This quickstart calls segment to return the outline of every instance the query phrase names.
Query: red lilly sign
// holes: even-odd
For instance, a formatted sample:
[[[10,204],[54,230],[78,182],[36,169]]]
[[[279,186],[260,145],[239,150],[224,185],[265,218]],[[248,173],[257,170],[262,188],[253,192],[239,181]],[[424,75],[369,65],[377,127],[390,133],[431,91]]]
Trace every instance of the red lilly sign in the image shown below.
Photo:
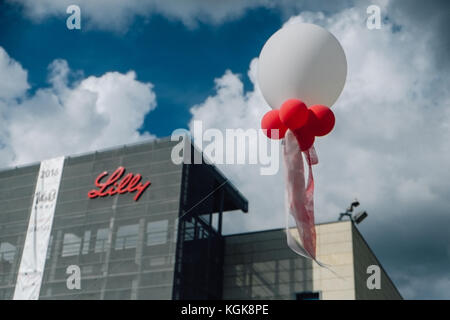
[[[118,167],[109,177],[105,182],[101,182],[102,179],[108,175],[108,172],[106,171],[100,174],[95,180],[95,184],[98,189],[94,189],[88,192],[88,197],[91,198],[103,197],[108,196],[112,196],[116,194],[121,194],[137,192],[134,198],[135,201],[137,201],[146,189],[151,185],[150,181],[143,183],[141,182],[142,176],[139,174],[128,173],[122,178],[125,172],[125,167]]]

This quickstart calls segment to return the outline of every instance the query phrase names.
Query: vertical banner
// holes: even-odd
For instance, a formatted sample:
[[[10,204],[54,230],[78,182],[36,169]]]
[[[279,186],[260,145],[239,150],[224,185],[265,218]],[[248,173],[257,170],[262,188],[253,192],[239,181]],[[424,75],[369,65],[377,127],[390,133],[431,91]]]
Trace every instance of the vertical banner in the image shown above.
[[[26,236],[13,299],[16,300],[37,300],[39,296],[45,265],[49,241],[62,174],[64,162],[64,156],[52,159],[46,160],[41,163],[33,200],[29,223]]]

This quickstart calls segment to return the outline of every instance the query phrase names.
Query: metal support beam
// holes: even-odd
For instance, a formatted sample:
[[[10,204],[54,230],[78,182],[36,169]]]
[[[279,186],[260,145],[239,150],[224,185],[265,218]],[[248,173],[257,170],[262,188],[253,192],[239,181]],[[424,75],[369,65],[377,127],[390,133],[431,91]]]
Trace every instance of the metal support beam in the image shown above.
[[[219,206],[219,210],[218,227],[218,232],[221,236],[222,234],[222,226],[223,210],[224,204],[225,192],[223,188],[220,191]]]

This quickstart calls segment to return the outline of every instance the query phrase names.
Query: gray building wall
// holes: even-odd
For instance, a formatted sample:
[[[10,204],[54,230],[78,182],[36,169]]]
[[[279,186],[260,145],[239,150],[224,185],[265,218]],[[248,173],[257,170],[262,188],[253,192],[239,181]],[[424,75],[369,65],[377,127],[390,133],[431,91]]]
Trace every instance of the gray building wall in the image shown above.
[[[180,210],[180,198],[188,210],[195,204],[195,215],[214,213],[221,206],[224,210],[247,209],[246,201],[231,185],[225,184],[222,199],[219,194],[197,205],[199,201],[225,179],[214,168],[192,167],[189,180],[185,177],[185,195],[180,197],[183,171],[183,165],[174,165],[170,157],[174,143],[167,139],[66,158],[51,235],[40,299],[172,299],[177,243],[177,220]],[[283,229],[228,236],[224,237],[223,299],[295,299],[297,292],[319,292],[322,299],[400,299],[400,295],[357,229],[348,221],[317,225],[317,258],[330,266],[344,279],[337,278],[335,274],[292,252],[286,244],[286,235]],[[0,171],[0,299],[12,299],[29,220],[39,165]],[[144,181],[150,180],[152,184],[137,202],[133,201],[134,193],[92,199],[87,198],[87,192],[94,188],[95,178],[104,171],[111,173],[120,166],[126,167],[127,171],[142,175]],[[81,267],[82,290],[68,290],[66,268],[72,264]],[[382,268],[381,290],[368,290],[366,283],[368,277],[367,266],[375,264]],[[185,231],[184,237],[189,237],[189,232]]]
[[[315,292],[319,294],[320,299],[328,300],[380,299],[402,299],[400,294],[363,238],[351,221],[342,221],[316,225],[317,259],[330,267],[332,271],[293,253],[286,243],[286,235],[283,229],[234,235],[225,237],[225,254],[223,299],[295,299],[297,293]],[[368,290],[366,283],[368,278],[367,269],[368,265],[378,265],[381,269],[381,290]],[[299,236],[294,227],[290,231],[294,238]]]
[[[286,244],[286,235],[283,229],[260,232],[229,236],[225,237],[225,249],[223,295],[223,299],[294,299],[297,292],[313,291],[312,261],[300,257],[291,251]]]
[[[13,294],[14,287],[20,262],[22,248],[25,241],[26,232],[32,204],[36,181],[39,170],[39,165],[33,165],[27,167],[11,170],[0,171],[0,299],[11,299]]]
[[[172,293],[176,244],[176,226],[179,208],[182,165],[173,165],[170,155],[174,142],[163,140],[79,156],[66,158],[55,214],[40,297],[42,299],[172,299]],[[0,172],[0,299],[11,299],[13,293],[27,228],[39,165]],[[150,180],[152,184],[143,194],[137,203],[133,200],[134,194],[125,194],[93,199],[87,197],[88,191],[94,188],[95,178],[105,170],[110,174],[120,166],[125,167],[127,171],[142,175],[144,181]],[[66,284],[68,265],[77,265],[81,268],[82,280],[82,290],[68,290]]]
[[[355,226],[352,226],[352,237],[353,241],[354,263],[355,291],[355,299],[372,300],[384,299],[393,300],[402,299],[402,297],[392,281],[362,236]],[[367,267],[371,265],[376,265],[380,267],[381,290],[374,289],[369,290],[367,286],[367,278],[371,275],[367,273]]]

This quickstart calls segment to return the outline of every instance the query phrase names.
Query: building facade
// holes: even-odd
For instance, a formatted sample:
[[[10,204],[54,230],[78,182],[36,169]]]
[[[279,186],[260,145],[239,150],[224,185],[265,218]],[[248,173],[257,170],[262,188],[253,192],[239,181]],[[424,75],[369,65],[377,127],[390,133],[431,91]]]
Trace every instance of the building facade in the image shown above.
[[[317,259],[331,268],[329,269],[320,266],[311,260],[300,257],[291,251],[286,242],[286,234],[284,229],[273,230],[226,236],[224,274],[224,284],[223,299],[283,299],[287,300],[300,299],[348,300],[361,299],[402,299],[401,295],[354,224],[350,221],[341,221],[316,225],[317,243]],[[375,266],[379,268],[379,277],[380,289],[367,287],[367,282],[372,273],[367,271],[370,266]],[[290,230],[294,238],[299,236],[295,229]]]
[[[55,159],[32,165],[0,171],[0,299],[284,299],[307,298],[335,299],[400,298],[398,292],[384,271],[382,271],[382,290],[366,291],[366,267],[368,263],[379,264],[355,227],[349,222],[318,225],[318,258],[334,266],[336,272],[348,280],[340,283],[334,274],[292,253],[286,244],[284,230],[276,230],[227,236],[222,236],[222,213],[229,211],[248,211],[247,199],[211,164],[190,164],[199,153],[189,144],[190,160],[176,165],[171,156],[177,142],[162,139],[154,141],[76,156]]]

